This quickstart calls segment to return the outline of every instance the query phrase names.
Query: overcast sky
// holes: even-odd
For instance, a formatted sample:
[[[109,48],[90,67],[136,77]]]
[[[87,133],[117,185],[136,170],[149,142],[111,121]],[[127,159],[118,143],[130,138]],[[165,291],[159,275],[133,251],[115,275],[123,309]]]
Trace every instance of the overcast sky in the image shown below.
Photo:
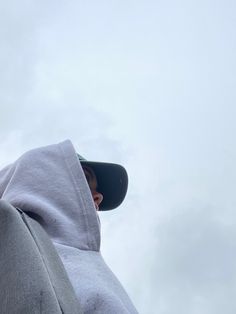
[[[0,140],[1,144],[0,165],[4,165],[15,160],[20,154],[29,149],[58,142],[70,138],[78,152],[88,159],[116,162],[125,166],[129,174],[129,190],[125,202],[116,210],[100,214],[103,228],[102,251],[106,261],[121,281],[141,314],[236,314],[236,197],[235,188],[236,182],[235,149],[236,117],[236,1],[225,0],[157,1],[152,0],[86,1],[66,1],[0,0]]]

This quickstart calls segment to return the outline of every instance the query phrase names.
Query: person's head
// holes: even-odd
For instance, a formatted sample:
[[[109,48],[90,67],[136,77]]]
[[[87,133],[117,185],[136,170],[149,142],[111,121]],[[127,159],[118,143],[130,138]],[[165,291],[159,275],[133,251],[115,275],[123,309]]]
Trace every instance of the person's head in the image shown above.
[[[128,176],[126,171],[124,167],[118,164],[106,162],[89,161],[82,157],[81,155],[77,154],[80,162],[83,169],[87,168],[87,181],[90,175],[93,179],[92,187],[90,183],[90,187],[95,204],[97,209],[96,203],[99,207],[99,210],[102,211],[111,210],[117,208],[123,201],[126,195],[127,190],[128,186]]]
[[[82,166],[84,173],[90,189],[92,195],[96,210],[99,210],[99,206],[102,202],[103,198],[103,195],[99,192],[97,190],[97,179],[95,174],[92,168],[87,166]]]

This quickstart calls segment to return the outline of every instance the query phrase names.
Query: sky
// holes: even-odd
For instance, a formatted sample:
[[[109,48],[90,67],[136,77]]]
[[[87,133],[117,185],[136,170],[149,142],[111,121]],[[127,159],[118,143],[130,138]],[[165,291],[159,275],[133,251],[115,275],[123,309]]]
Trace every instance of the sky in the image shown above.
[[[102,253],[107,263],[123,284],[140,314],[234,314],[236,310],[235,294],[236,290],[236,195],[235,191],[236,175],[235,157],[236,75],[236,3],[232,0],[179,0],[156,1],[152,0],[86,1],[67,1],[1,0],[0,5],[0,136],[1,147],[0,162],[1,167],[13,161],[29,149],[71,139],[77,151],[87,159],[120,163],[127,169],[129,176],[129,189],[124,203],[114,211],[100,213],[102,228]]]

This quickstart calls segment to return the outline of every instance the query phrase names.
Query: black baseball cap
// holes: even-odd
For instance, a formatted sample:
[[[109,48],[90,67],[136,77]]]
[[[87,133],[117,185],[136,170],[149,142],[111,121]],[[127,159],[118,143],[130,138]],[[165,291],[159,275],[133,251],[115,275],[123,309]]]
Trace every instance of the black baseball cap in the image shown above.
[[[124,167],[118,164],[103,162],[89,161],[84,158],[81,155],[77,154],[79,158],[81,165],[87,166],[92,168],[96,175],[98,185],[96,190],[103,195],[103,200],[99,206],[99,210],[102,211],[111,210],[117,208],[123,201],[126,195],[128,187],[128,175]]]

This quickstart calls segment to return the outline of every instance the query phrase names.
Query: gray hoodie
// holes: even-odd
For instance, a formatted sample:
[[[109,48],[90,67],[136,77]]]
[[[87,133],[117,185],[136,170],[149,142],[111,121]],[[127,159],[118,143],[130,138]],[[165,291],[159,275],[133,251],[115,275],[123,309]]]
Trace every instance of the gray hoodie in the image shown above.
[[[48,146],[31,150],[22,155],[17,161],[0,171],[0,197],[26,212],[30,212],[39,223],[44,227],[51,239],[62,261],[79,300],[85,313],[121,314],[126,313],[138,313],[120,283],[104,261],[100,252],[100,223],[89,188],[80,163],[71,141],[67,140],[58,144]]]

